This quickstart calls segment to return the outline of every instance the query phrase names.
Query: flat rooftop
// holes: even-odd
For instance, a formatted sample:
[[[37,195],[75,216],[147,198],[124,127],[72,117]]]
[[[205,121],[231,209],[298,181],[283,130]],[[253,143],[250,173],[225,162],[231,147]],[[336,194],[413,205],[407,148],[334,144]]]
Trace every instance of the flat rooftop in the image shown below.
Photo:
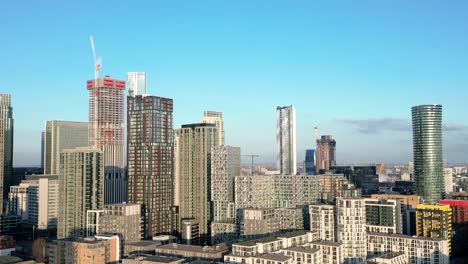
[[[435,238],[419,236],[414,236],[399,234],[391,234],[383,233],[367,232],[367,235],[381,236],[394,237],[408,239],[416,239],[430,241],[444,241],[444,239],[440,238]]]
[[[324,240],[320,240],[316,241],[310,242],[310,244],[319,245],[328,246],[332,246],[337,247],[342,245],[342,243],[341,242],[337,242]]]
[[[228,251],[228,249],[227,245],[223,243],[213,246],[199,246],[182,244],[170,243],[171,244],[162,245],[157,247],[156,250],[161,249],[173,250],[177,251],[190,252],[214,253],[220,253]]]
[[[310,232],[311,231],[304,230],[301,230],[297,231],[289,232],[281,234],[280,234],[273,236],[265,237],[252,240],[245,241],[236,243],[234,243],[234,245],[243,246],[253,246],[257,244],[258,243],[268,243],[276,241],[280,241],[280,238],[290,238],[304,235]]]
[[[308,248],[299,246],[296,246],[285,249],[286,250],[296,252],[311,254],[313,254],[319,251],[319,249],[313,248]]]
[[[182,261],[184,259],[179,258],[175,258],[171,257],[160,256],[145,254],[139,254],[137,255],[132,255],[128,257],[127,258],[127,259],[140,260],[152,261],[162,263],[169,263],[178,261]]]
[[[292,258],[291,256],[287,256],[279,254],[269,253],[267,254],[260,255],[253,257],[256,258],[263,259],[273,261],[278,261],[283,262],[288,260]]]
[[[146,240],[140,240],[142,241],[128,242],[124,242],[124,246],[136,246],[140,247],[153,246],[157,246],[161,245],[161,243],[160,241]]]

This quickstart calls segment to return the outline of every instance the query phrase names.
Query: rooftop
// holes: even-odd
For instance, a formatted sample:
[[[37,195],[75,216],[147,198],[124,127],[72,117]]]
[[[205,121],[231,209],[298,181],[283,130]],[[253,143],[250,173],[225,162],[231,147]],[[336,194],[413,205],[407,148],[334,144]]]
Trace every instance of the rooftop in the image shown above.
[[[124,242],[124,246],[135,246],[140,247],[153,246],[157,246],[161,245],[161,243],[160,241],[146,240],[140,240],[142,241],[128,242]]]
[[[290,251],[304,253],[313,254],[319,251],[319,249],[313,248],[308,248],[299,246],[296,246],[285,249],[285,250]]]
[[[374,236],[381,236],[394,237],[408,239],[416,239],[430,241],[443,241],[446,239],[439,238],[435,238],[419,236],[414,236],[399,234],[391,234],[383,233],[367,232],[368,237],[369,236],[373,235]]]
[[[168,263],[177,261],[181,261],[184,260],[180,258],[176,258],[170,257],[160,256],[145,254],[139,254],[137,255],[132,255],[128,257],[127,258],[127,259],[140,260],[152,261],[160,263]]]
[[[156,250],[159,249],[164,249],[180,251],[189,252],[197,252],[220,253],[228,251],[228,249],[227,245],[223,243],[213,246],[200,246],[181,244],[172,243],[170,244],[162,245],[157,247]]]
[[[259,255],[253,258],[266,259],[264,260],[278,261],[283,262],[288,260],[292,258],[291,256],[287,256],[279,254],[269,253],[267,254]]]
[[[317,240],[319,241],[314,241],[309,244],[319,245],[328,246],[332,246],[337,247],[342,245],[342,243],[341,242],[337,242],[324,240]]]
[[[234,245],[243,246],[253,246],[257,244],[258,243],[269,243],[275,241],[280,241],[281,238],[290,238],[304,235],[310,232],[311,231],[303,230],[298,230],[300,231],[295,231],[276,235],[262,238],[235,243]]]

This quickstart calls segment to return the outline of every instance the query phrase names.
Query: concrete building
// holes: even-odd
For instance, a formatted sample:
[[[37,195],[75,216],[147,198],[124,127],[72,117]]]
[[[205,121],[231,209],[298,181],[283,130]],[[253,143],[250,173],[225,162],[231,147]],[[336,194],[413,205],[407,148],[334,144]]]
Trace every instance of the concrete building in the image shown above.
[[[59,180],[60,191],[59,194],[59,199],[58,236],[59,239],[71,237],[82,237],[86,235],[87,217],[87,211],[101,209],[104,207],[104,161],[103,157],[104,153],[101,150],[93,148],[75,148],[77,149],[64,150],[61,156],[61,166]]]
[[[414,160],[414,174],[416,185],[416,192],[422,199],[424,203],[432,204],[436,203],[444,197],[445,189],[445,184],[443,170],[442,139],[442,105],[420,105],[412,107],[413,144]]]
[[[388,194],[372,194],[370,198],[377,199],[397,199],[400,201],[402,221],[402,230],[403,234],[410,235],[416,235],[416,228],[415,230],[416,222],[416,208],[420,201],[420,197],[416,195],[410,195]]]
[[[236,208],[293,208],[300,205],[311,204],[317,203],[320,199],[322,188],[319,183],[318,177],[312,177],[305,175],[256,175],[255,177],[249,176],[235,176],[235,204]]]
[[[344,263],[344,252],[343,243],[329,241],[321,240],[317,240],[319,241],[314,241],[308,244],[312,248],[319,249],[322,253],[322,263],[325,264],[340,264]]]
[[[308,231],[300,230],[273,236],[251,240],[244,241],[235,243],[232,246],[232,253],[224,257],[225,262],[242,262],[239,258],[251,257],[263,254],[272,253],[295,246],[302,246],[317,240],[318,237],[316,233]]]
[[[365,198],[337,198],[337,240],[343,244],[345,264],[359,264],[367,258],[366,248],[367,239],[366,234],[366,215]]]
[[[174,214],[172,209],[174,200],[173,161],[173,100],[161,97],[136,95],[128,97],[127,116],[127,140],[128,178],[128,202],[142,205],[144,238],[148,238],[162,234],[172,234],[175,230]]]
[[[145,72],[129,72],[128,71],[127,76],[128,96],[133,97],[139,95],[146,95],[147,81]]]
[[[10,189],[10,187],[13,175],[13,125],[14,121],[13,116],[13,109],[11,105],[11,96],[8,94],[0,94],[0,186],[0,197],[6,198]],[[0,203],[0,212],[3,212],[3,203]]]
[[[182,219],[181,222],[180,232],[181,236],[181,241],[183,244],[194,245],[198,245],[200,242],[200,226],[199,222],[194,219]]]
[[[292,257],[292,263],[300,263],[319,264],[323,264],[323,258],[322,251],[316,248],[305,247],[301,246],[294,246],[289,248],[281,250],[280,253],[283,255]]]
[[[435,238],[441,238],[449,241],[449,250],[451,249],[452,223],[452,211],[449,204],[441,205],[442,204],[433,205],[419,204],[416,208],[416,227],[417,235],[420,236]]]
[[[53,241],[50,245],[49,252],[49,264],[65,264],[80,263],[84,264],[105,263],[118,263],[120,259],[120,242],[118,236],[100,236],[98,237],[93,237],[70,239],[62,239]]]
[[[210,111],[205,111],[201,122],[204,123],[215,124],[217,131],[218,135],[217,136],[217,145],[224,145],[225,143],[225,134],[224,127],[223,123],[222,112]]]
[[[104,157],[103,161],[105,170],[104,199],[104,204],[113,204],[127,201],[127,182],[125,172],[125,163],[124,124],[124,99],[125,81],[117,80],[107,77],[87,81],[87,88],[89,95],[89,132],[88,136],[89,146],[102,150],[104,153]]]
[[[335,222],[335,210],[334,206],[330,205],[309,205],[310,225],[310,231],[318,232],[320,240],[331,241],[336,241]]]
[[[452,168],[444,168],[443,172],[444,172],[445,191],[446,194],[450,193],[454,191],[453,189],[454,185],[453,180],[453,172]]]
[[[335,152],[336,146],[336,142],[332,137],[331,135],[324,135],[319,139],[317,139],[316,156],[316,174],[319,174],[320,170],[329,170],[330,168],[331,167],[336,165],[336,157]]]
[[[139,240],[141,241],[131,242],[123,242],[123,255],[121,256],[126,257],[135,254],[150,254],[154,255],[156,248],[163,244],[159,241],[147,240]]]
[[[113,204],[111,205],[107,205],[105,206],[103,215],[99,217],[99,223],[97,229],[99,234],[116,234],[120,236],[122,242],[131,242],[140,241],[142,237],[141,220],[141,204]]]
[[[296,175],[297,171],[296,164],[297,166],[296,151],[296,118],[294,106],[291,105],[282,107],[278,106],[276,110],[276,134],[277,156],[277,168],[281,174],[288,175]]]
[[[200,229],[201,244],[209,240],[210,234],[209,226],[211,218],[211,185],[211,155],[212,147],[219,143],[217,129],[215,124],[205,123],[183,125],[179,131],[180,135],[178,141],[178,152],[175,154],[178,161],[178,168],[177,168],[179,183],[179,219],[193,218],[199,223]]]
[[[71,149],[79,147],[84,147],[88,146],[88,122],[61,121],[55,120],[50,121],[46,121],[45,125],[43,147],[43,162],[44,174],[53,174],[58,175],[60,172],[60,154],[66,149]]]
[[[32,225],[39,229],[51,229],[57,227],[57,223],[59,208],[59,181],[57,175],[35,175],[33,176],[28,176],[17,186],[11,186],[10,189],[8,204],[8,212],[11,214],[15,214],[21,217],[22,222]]]
[[[173,243],[171,244],[162,245],[156,248],[156,255],[171,257],[182,258],[188,261],[201,261],[220,262],[223,260],[223,256],[228,252],[228,247],[224,244],[220,244],[212,246],[197,246],[193,245],[177,244]]]
[[[323,202],[327,202],[331,203],[335,202],[336,198],[341,197],[361,197],[361,190],[355,188],[355,186],[348,181],[343,174],[333,174],[327,173],[325,174],[317,175],[316,177],[319,181],[320,186],[323,188],[323,192],[322,192],[320,197]]]
[[[211,153],[211,200],[212,212],[211,235],[211,244],[226,243],[234,241],[238,238],[238,234],[237,227],[235,223],[236,217],[234,199],[234,177],[240,175],[240,148],[229,146],[213,146]]]
[[[384,253],[391,252],[399,252],[404,253],[408,260],[408,263],[443,264],[449,264],[449,241],[444,239],[436,238],[419,237],[397,234],[371,233],[367,233],[367,248],[368,258],[371,258],[375,256],[380,256]]]
[[[402,225],[401,208],[400,201],[396,199],[379,199],[365,198],[366,214],[366,228],[367,232],[373,232],[395,234],[402,234]]]

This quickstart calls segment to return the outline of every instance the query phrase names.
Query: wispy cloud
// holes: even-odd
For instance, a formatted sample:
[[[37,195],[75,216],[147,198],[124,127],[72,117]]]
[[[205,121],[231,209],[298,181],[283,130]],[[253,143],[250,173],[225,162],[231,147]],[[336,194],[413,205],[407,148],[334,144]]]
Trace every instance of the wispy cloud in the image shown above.
[[[408,119],[392,118],[370,118],[368,119],[336,119],[337,122],[343,123],[349,125],[354,126],[358,132],[365,134],[376,134],[380,133],[384,131],[399,131],[406,132],[411,131],[411,123]],[[442,126],[444,132],[460,132],[468,130],[468,126],[462,124],[452,123],[447,123]]]
[[[355,127],[360,133],[369,134],[377,134],[383,131],[411,131],[411,125],[409,121],[405,119],[391,118],[372,118],[370,119],[338,119],[335,121],[342,123],[350,125]]]

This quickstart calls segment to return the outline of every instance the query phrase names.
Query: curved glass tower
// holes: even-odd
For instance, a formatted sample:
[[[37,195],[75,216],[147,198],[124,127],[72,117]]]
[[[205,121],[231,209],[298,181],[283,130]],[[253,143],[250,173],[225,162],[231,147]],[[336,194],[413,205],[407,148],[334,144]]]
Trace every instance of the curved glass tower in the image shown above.
[[[443,198],[444,190],[443,158],[442,155],[442,105],[420,105],[412,107],[413,148],[414,156],[414,174],[417,194],[422,197],[423,203],[437,203]]]

